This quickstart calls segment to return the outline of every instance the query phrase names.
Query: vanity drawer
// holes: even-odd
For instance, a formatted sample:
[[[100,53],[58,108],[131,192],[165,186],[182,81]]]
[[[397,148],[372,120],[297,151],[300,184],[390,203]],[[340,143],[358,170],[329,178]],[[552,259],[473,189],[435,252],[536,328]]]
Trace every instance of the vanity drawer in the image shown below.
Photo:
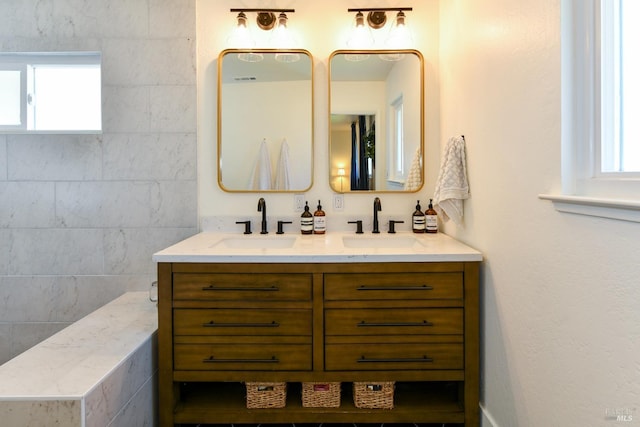
[[[312,318],[310,310],[298,309],[203,309],[175,309],[174,314],[174,335],[227,336],[253,336],[257,335],[264,336],[274,335],[289,336],[310,336],[312,329]]]
[[[428,299],[463,299],[463,273],[385,273],[379,274],[361,273],[348,273],[346,274],[325,274],[325,300],[405,300]]]
[[[233,274],[222,273],[216,274],[180,273],[173,276],[173,298],[179,300],[227,300],[232,301],[236,300],[247,301],[309,301],[311,297],[311,274],[304,274],[268,273],[264,274],[244,273]]]
[[[391,345],[371,344],[348,345],[342,344],[328,344],[325,348],[325,369],[329,371],[336,371],[401,370],[461,369],[463,369],[463,343],[438,343],[436,344],[395,344]]]
[[[311,345],[292,344],[176,344],[174,348],[174,369],[179,370],[212,370],[229,371],[233,370],[248,371],[311,370],[312,366],[312,356]]]
[[[463,310],[459,308],[434,308],[430,309],[411,308],[407,309],[329,309],[325,311],[325,335],[331,336],[348,335],[461,335],[463,331]]]

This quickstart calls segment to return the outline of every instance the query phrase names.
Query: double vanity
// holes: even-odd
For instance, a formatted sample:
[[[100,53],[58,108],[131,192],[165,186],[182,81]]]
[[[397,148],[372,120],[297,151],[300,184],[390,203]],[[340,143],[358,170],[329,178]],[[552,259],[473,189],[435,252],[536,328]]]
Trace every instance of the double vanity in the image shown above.
[[[478,426],[479,361],[478,289],[480,253],[443,234],[384,233],[380,235],[331,232],[324,235],[260,235],[224,234],[203,232],[153,255],[158,264],[159,296],[159,402],[161,427],[184,424],[291,423],[455,423]],[[394,409],[361,409],[354,406],[351,386],[355,382],[395,382]],[[247,409],[245,382],[286,382],[288,386],[285,408]],[[301,382],[341,382],[340,407],[318,408],[302,406],[300,387]]]

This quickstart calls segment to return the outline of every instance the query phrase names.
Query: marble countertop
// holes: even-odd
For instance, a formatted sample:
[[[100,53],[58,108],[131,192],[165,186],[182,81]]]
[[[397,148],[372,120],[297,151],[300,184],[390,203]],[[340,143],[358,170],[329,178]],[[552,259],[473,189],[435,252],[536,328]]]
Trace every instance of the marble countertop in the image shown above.
[[[272,233],[264,235],[254,233],[250,235],[202,232],[154,254],[152,259],[157,262],[191,262],[195,263],[216,262],[235,263],[256,262],[317,263],[373,262],[453,262],[482,261],[482,253],[442,233],[428,234],[416,234],[408,232],[401,232],[394,234],[383,233],[377,234],[367,233],[361,234],[337,232],[329,232],[323,235],[277,234]]]
[[[157,330],[157,311],[156,304],[150,302],[148,292],[129,292],[93,312],[13,359],[0,366],[0,401],[45,399],[72,399],[84,396],[109,372],[115,368]]]

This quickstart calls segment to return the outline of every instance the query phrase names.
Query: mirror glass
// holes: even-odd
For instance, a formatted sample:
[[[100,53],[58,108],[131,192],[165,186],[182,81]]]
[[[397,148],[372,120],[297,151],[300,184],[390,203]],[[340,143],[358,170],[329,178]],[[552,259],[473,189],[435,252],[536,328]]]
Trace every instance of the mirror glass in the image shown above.
[[[313,58],[306,50],[224,50],[218,58],[218,183],[223,190],[233,192],[262,192],[266,191],[283,192],[298,192],[307,190],[312,186],[313,168]]]
[[[331,188],[337,192],[364,191],[386,192],[391,191],[417,192],[424,183],[423,134],[423,82],[424,68],[422,55],[414,50],[382,51],[351,51],[344,50],[334,52],[330,58],[329,83],[330,113],[330,139],[329,172]]]

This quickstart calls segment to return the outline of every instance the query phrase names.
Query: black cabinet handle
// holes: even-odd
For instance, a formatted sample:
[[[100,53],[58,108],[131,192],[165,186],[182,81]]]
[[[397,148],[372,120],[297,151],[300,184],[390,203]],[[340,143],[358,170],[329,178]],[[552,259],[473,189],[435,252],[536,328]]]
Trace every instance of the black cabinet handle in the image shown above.
[[[432,363],[433,359],[425,355],[421,358],[365,358],[365,356],[361,356],[361,358],[357,360],[357,363],[407,363],[412,362],[412,363],[416,362],[423,363]]]
[[[223,323],[212,321],[202,324],[202,327],[214,327],[212,328],[219,327],[223,328],[226,327],[279,327],[280,325],[277,321],[273,321],[270,323]]]
[[[202,360],[203,363],[280,363],[279,359],[275,356],[270,359],[222,359],[216,358],[213,356],[211,356]]]
[[[434,323],[424,320],[421,322],[399,322],[379,323],[375,323],[363,321],[357,324],[357,327],[391,327],[398,326],[402,327],[406,326],[411,327],[417,327],[434,326]]]
[[[370,286],[362,285],[357,288],[358,291],[376,291],[385,290],[383,291],[392,290],[405,290],[412,291],[416,290],[418,291],[433,290],[433,287],[429,285],[407,286]]]
[[[269,287],[218,287],[212,284],[202,288],[202,291],[243,291],[247,292],[252,291],[279,291],[279,287],[274,285]]]

